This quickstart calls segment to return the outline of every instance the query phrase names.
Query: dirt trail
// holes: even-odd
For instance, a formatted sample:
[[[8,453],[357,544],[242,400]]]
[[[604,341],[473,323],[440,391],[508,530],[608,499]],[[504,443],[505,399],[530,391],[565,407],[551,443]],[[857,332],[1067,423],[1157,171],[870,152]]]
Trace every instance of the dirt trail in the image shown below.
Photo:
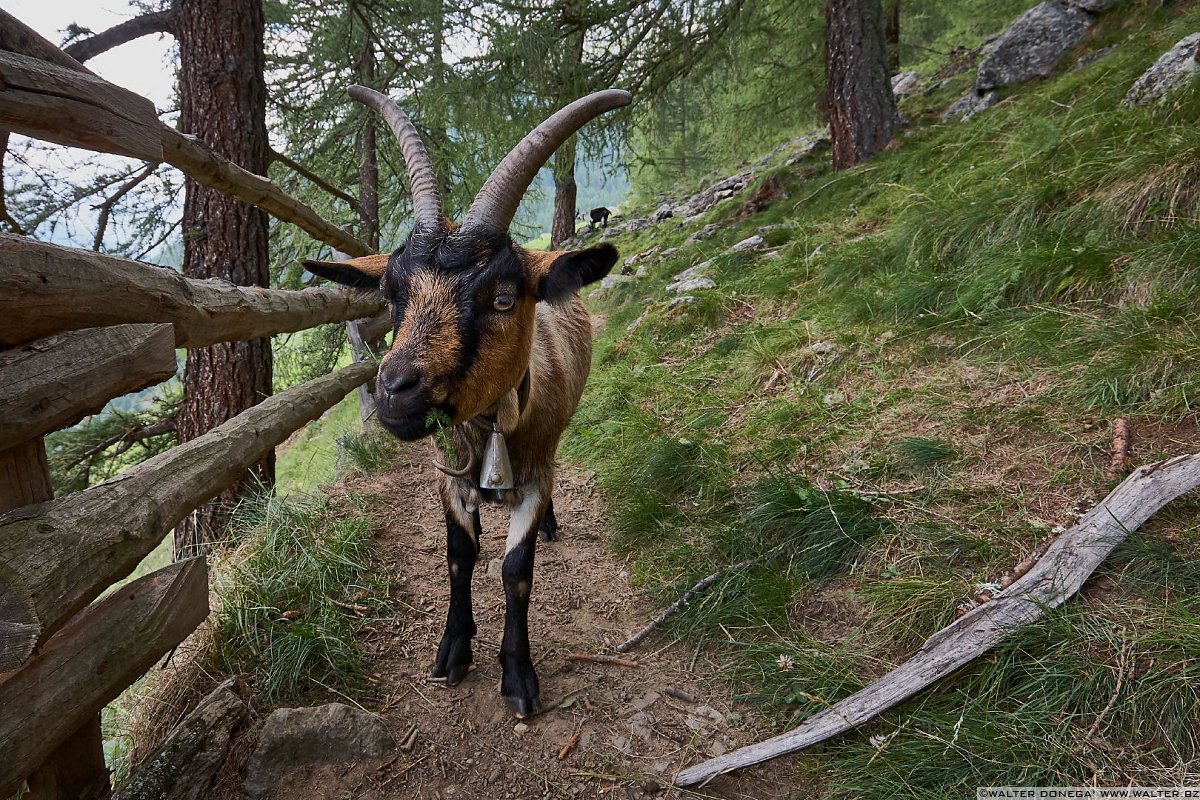
[[[443,518],[424,444],[410,446],[391,471],[349,483],[345,488],[388,498],[381,539],[398,612],[390,626],[377,627],[366,641],[377,692],[362,702],[367,709],[379,713],[401,746],[411,738],[411,749],[398,748],[395,760],[359,790],[362,798],[630,798],[701,796],[736,798],[784,798],[799,795],[799,764],[789,760],[712,782],[700,795],[669,788],[673,774],[685,765],[770,734],[732,711],[728,686],[715,678],[716,667],[692,648],[652,637],[633,655],[641,665],[635,668],[568,661],[569,654],[607,652],[652,617],[655,610],[631,590],[625,563],[607,547],[603,505],[583,474],[561,468],[555,498],[560,540],[539,544],[530,624],[531,641],[544,707],[558,706],[521,724],[509,714],[498,692],[500,672],[497,656],[503,621],[503,598],[498,571],[508,521],[502,511],[484,507],[482,552],[473,583],[475,615],[479,631],[473,646],[477,669],[457,687],[447,688],[426,678],[442,632],[448,595]],[[685,702],[664,693],[666,686],[694,695],[696,702]],[[577,744],[561,761],[557,755],[577,733]]]

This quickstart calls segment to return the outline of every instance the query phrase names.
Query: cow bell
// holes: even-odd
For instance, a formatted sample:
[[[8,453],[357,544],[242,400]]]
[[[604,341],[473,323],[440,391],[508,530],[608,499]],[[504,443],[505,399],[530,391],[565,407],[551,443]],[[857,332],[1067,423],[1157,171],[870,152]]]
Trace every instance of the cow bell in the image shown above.
[[[513,488],[513,476],[511,464],[505,440],[503,435],[497,426],[493,423],[493,430],[489,435],[483,456],[482,466],[479,479],[481,488],[495,490],[509,489]]]

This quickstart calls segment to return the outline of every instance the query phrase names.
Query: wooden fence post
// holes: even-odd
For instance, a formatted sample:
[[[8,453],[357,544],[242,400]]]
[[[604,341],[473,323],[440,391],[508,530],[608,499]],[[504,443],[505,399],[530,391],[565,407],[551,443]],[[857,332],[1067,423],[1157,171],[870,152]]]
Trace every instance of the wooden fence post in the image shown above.
[[[100,716],[96,715],[55,750],[51,756],[28,778],[29,800],[70,800],[107,797],[111,790],[104,758]],[[21,507],[53,499],[53,487],[47,464],[43,437],[38,436],[0,452],[0,514]]]

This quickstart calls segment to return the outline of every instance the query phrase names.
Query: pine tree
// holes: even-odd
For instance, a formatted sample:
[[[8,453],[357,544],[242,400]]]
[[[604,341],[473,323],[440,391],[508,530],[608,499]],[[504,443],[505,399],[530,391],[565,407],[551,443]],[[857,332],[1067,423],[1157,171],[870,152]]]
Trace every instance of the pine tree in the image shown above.
[[[887,146],[900,122],[888,74],[883,15],[880,0],[828,0],[826,8],[826,108],[830,124],[834,169],[845,169],[866,160]]]
[[[173,11],[180,56],[180,128],[251,173],[264,174],[267,168],[266,87],[264,76],[264,19],[260,0],[176,0]],[[269,286],[268,221],[265,212],[188,179],[183,212],[184,274],[193,278],[224,278],[240,285]],[[272,394],[272,352],[269,338],[189,349],[184,377],[184,401],[177,420],[179,441],[188,442]],[[251,469],[249,474],[176,526],[175,549],[176,558],[200,552],[204,544],[223,534],[234,503],[262,486],[270,488],[274,482],[274,454],[269,454]]]

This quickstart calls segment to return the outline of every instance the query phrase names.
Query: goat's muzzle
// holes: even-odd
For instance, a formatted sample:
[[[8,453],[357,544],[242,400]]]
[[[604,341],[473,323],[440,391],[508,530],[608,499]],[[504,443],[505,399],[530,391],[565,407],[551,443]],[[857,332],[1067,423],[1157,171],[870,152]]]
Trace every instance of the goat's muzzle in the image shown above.
[[[376,384],[375,399],[378,420],[383,427],[398,438],[410,441],[422,438],[430,434],[434,426],[430,414],[433,407],[426,382],[419,371],[404,365],[390,365],[385,363],[381,368]]]

